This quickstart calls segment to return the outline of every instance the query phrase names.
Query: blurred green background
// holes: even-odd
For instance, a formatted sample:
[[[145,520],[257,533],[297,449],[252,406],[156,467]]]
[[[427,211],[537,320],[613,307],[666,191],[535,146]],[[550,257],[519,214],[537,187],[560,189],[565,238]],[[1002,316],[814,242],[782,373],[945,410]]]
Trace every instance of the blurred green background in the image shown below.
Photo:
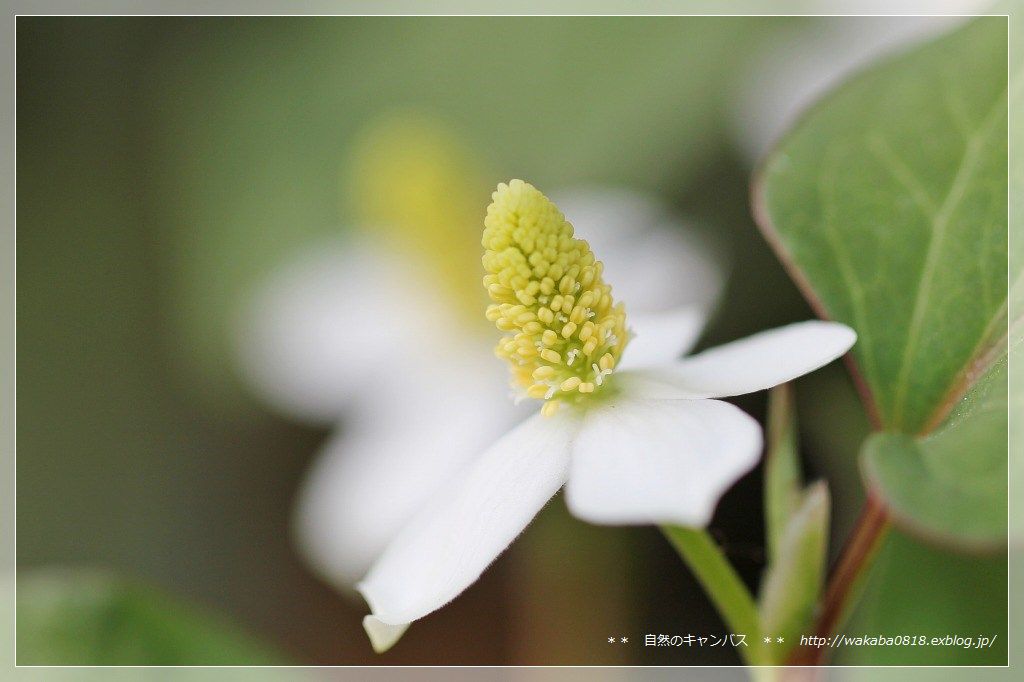
[[[339,173],[358,131],[397,108],[415,108],[446,122],[479,157],[492,182],[522,176],[541,187],[608,182],[653,192],[730,245],[732,274],[723,304],[702,346],[812,315],[764,242],[748,214],[749,155],[739,148],[732,130],[751,114],[736,109],[738,89],[749,86],[749,71],[769,49],[850,19],[726,18],[61,18],[18,18],[18,564],[24,578],[40,567],[96,567],[154,587],[233,621],[286,660],[304,663],[736,664],[732,650],[651,650],[607,645],[606,636],[722,631],[722,625],[695,583],[655,529],[594,528],[570,518],[558,500],[466,595],[417,626],[385,658],[373,655],[360,626],[363,605],[347,601],[310,575],[293,552],[288,534],[291,503],[299,478],[327,432],[297,426],[268,411],[246,393],[235,372],[230,325],[246,297],[289,248],[341,230],[352,218]],[[916,565],[915,581],[944,586],[937,600],[912,600],[915,620],[896,632],[925,626],[955,633],[1005,627],[1005,557],[952,557],[897,535],[857,622],[868,628],[890,623],[885,566]],[[832,367],[797,384],[809,476],[828,475],[834,494],[837,538],[846,534],[861,499],[854,454],[868,428],[843,368]],[[759,470],[727,493],[712,529],[751,586],[763,568]],[[1000,651],[943,653],[951,663],[982,655],[1005,661],[1005,637]],[[737,401],[756,416],[763,416],[764,394]]]

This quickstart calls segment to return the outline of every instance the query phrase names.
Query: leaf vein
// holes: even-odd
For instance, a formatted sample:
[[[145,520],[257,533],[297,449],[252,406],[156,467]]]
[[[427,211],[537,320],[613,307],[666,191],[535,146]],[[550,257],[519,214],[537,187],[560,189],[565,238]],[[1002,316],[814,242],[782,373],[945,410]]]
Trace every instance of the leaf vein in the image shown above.
[[[999,107],[1005,102],[1006,88],[982,120],[978,130],[966,141],[965,150],[946,195],[936,214],[926,253],[921,279],[916,291],[910,326],[902,358],[895,396],[893,420],[896,425],[901,425],[905,407],[913,358],[916,354],[919,339],[930,296],[931,285],[935,275],[950,220],[966,193],[968,183],[977,167],[981,151],[992,127],[998,119],[998,114],[1005,113],[1005,107]]]

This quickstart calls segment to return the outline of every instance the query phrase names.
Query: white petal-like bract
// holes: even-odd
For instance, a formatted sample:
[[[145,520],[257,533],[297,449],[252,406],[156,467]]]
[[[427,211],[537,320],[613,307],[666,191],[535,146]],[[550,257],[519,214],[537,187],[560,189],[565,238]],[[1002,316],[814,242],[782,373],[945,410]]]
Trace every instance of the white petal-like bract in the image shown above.
[[[564,483],[568,465],[571,442],[579,426],[579,418],[566,410],[550,418],[534,415],[501,438],[462,472],[450,479],[391,543],[358,587],[378,620],[392,626],[403,625],[427,615],[450,601],[475,581],[487,567],[517,536]]]
[[[762,445],[761,429],[757,421],[730,403],[713,400],[652,400],[627,394],[620,398],[589,412],[574,442],[566,498],[570,511],[580,519],[599,524],[674,524],[701,528],[710,521],[719,498],[738,479],[755,465],[759,458]]]
[[[241,375],[262,399],[286,415],[304,422],[334,424],[347,409],[354,398],[384,371],[402,374],[418,358],[408,352],[409,336],[415,332],[418,344],[441,338],[441,331],[451,328],[451,310],[437,305],[418,277],[415,265],[365,239],[354,237],[324,240],[293,255],[263,283],[237,321],[235,333]],[[418,348],[423,355],[435,354],[440,349]]]
[[[650,398],[673,399],[729,397],[754,392],[787,382],[821,367],[844,354],[856,341],[856,333],[844,324],[822,321],[805,321],[758,333],[745,338],[709,349],[675,363],[653,369],[639,369],[624,373],[616,378],[624,390]]]
[[[694,305],[675,309],[659,313],[635,313],[630,311],[627,318],[627,324],[633,336],[629,342],[616,369],[621,370],[643,367],[661,366],[677,360],[694,346],[703,330],[708,315],[702,307]]]
[[[485,346],[434,357],[431,362],[410,368],[405,376],[382,373],[372,389],[354,404],[338,432],[327,442],[307,475],[300,490],[293,524],[298,549],[320,576],[338,588],[351,590],[397,533],[443,482],[481,453],[525,414],[507,401],[507,373]],[[446,387],[444,399],[438,399],[438,386]]]

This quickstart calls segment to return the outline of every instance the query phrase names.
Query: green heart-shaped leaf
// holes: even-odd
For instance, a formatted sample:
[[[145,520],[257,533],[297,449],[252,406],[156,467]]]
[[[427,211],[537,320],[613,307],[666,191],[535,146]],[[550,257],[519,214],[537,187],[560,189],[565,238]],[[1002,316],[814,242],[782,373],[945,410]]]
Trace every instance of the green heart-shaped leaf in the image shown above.
[[[972,368],[1005,339],[1007,275],[1007,45],[1005,17],[979,18],[963,29],[855,77],[816,106],[769,157],[754,194],[759,223],[784,262],[822,315],[852,325],[860,336],[852,352],[878,424],[887,429],[916,433],[938,424],[946,407],[964,392]]]
[[[1006,19],[990,16],[855,77],[814,107],[769,157],[755,188],[755,210],[764,233],[821,315],[850,324],[860,335],[853,351],[857,378],[876,427],[889,433],[872,437],[861,451],[868,482],[907,529],[974,547],[998,544],[1006,529],[1006,419],[997,419],[1000,403],[1005,417],[1007,312],[1007,115],[1008,89]]]

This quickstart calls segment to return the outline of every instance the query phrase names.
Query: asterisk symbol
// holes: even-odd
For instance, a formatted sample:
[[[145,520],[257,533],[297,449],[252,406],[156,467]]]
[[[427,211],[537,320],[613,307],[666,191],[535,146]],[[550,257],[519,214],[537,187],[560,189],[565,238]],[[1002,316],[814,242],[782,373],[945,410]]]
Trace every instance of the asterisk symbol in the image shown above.
[[[615,643],[615,638],[613,637],[609,637],[607,641],[609,642],[607,643]]]
[[[627,643],[628,641],[628,637],[621,637],[620,642],[623,643]]]
[[[764,639],[764,643],[769,644],[772,642],[771,637],[765,637]]]
[[[780,636],[781,637],[777,637],[776,642],[781,644],[782,643],[784,642],[784,638]]]

